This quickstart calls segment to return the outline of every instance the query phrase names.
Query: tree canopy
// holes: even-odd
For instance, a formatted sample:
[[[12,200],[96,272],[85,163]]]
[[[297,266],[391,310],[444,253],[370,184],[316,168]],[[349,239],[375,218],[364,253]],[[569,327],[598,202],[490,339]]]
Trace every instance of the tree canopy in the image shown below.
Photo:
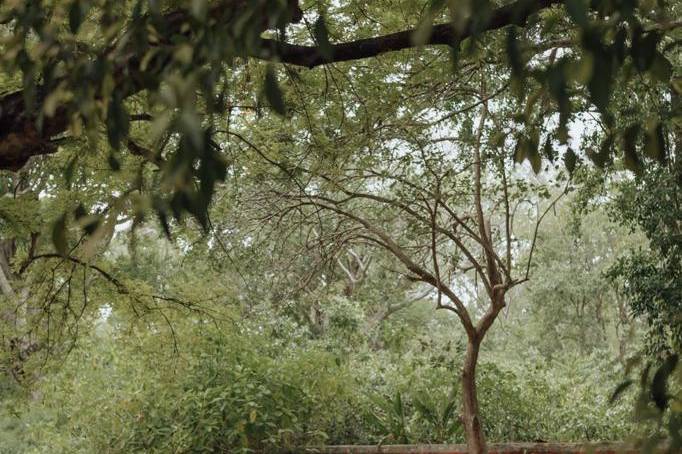
[[[46,429],[8,429],[21,448],[57,445],[65,452],[97,450],[167,452],[264,451],[321,443],[466,442],[470,453],[486,453],[488,440],[621,440],[633,433],[653,446],[664,438],[672,450],[680,440],[679,386],[672,379],[680,346],[681,172],[681,2],[659,0],[435,1],[171,0],[5,0],[0,6],[0,302],[4,399],[24,417],[49,423]],[[111,406],[113,416],[77,415],[92,403]],[[640,393],[630,389],[635,366],[640,361]],[[65,404],[72,386],[79,390],[78,400]],[[170,363],[183,380],[169,379]],[[150,372],[148,365],[158,360],[164,366]],[[112,388],[101,391],[111,373]],[[627,419],[631,409],[641,424]]]

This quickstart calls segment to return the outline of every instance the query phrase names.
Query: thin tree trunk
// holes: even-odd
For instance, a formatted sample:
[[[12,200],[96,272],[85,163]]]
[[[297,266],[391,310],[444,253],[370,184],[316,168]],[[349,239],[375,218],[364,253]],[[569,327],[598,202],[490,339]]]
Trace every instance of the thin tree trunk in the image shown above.
[[[487,453],[485,437],[482,429],[477,395],[476,382],[476,369],[480,346],[481,338],[469,338],[467,345],[467,349],[462,371],[462,419],[468,452],[470,454],[483,454]]]

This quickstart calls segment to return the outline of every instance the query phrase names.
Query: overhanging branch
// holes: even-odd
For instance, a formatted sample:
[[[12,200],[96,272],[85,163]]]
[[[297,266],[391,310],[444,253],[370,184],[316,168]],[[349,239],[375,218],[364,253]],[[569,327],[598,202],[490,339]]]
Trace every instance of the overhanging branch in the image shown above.
[[[411,29],[377,37],[357,40],[331,46],[331,59],[325,58],[315,46],[307,46],[284,43],[273,40],[263,40],[264,47],[263,54],[255,57],[270,60],[278,60],[285,63],[312,68],[322,65],[331,63],[358,60],[377,56],[386,53],[417,47],[413,39],[415,30]],[[535,1],[520,0],[494,10],[487,24],[483,30],[476,30],[471,23],[458,33],[450,24],[439,24],[433,26],[427,45],[455,45],[460,41],[471,36],[476,32],[482,32],[496,30],[509,25],[523,25],[531,15],[538,11],[564,2],[560,0],[545,0]]]
[[[23,92],[18,91],[0,97],[0,169],[18,170],[33,156],[49,154],[58,151],[51,139],[65,131],[69,123],[69,115],[65,106],[58,106],[53,116],[40,118],[41,127],[38,127],[39,115],[34,111],[28,111],[25,105]],[[330,63],[364,59],[395,51],[416,47],[412,38],[415,30],[405,30],[396,33],[338,44],[331,46],[331,59],[325,59],[316,47],[285,43],[270,39],[263,39],[261,48],[249,56],[254,58],[281,62],[310,68]],[[542,0],[538,1],[518,0],[493,11],[486,25],[477,29],[471,23],[458,33],[450,24],[434,25],[426,45],[453,45],[477,32],[496,30],[511,24],[523,25],[531,14],[563,2],[559,0]],[[118,73],[133,76],[140,73],[140,58],[128,55],[115,64]],[[145,89],[142,77],[128,77],[126,81],[117,76],[116,83],[126,85],[125,95],[131,96]],[[167,14],[168,22],[179,31],[188,12],[175,11]],[[37,105],[41,106],[47,94],[45,87],[39,87],[36,94]]]

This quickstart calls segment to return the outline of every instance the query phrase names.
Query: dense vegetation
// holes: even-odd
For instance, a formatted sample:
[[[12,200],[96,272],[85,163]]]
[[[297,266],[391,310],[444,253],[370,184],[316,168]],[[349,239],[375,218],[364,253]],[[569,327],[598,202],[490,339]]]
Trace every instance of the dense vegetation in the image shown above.
[[[682,447],[682,393],[677,356],[682,346],[682,83],[680,64],[682,2],[669,0],[416,1],[85,0],[6,0],[0,4],[0,355],[0,453],[271,452],[311,445],[466,442],[470,454],[482,454],[493,441],[623,441],[675,451]]]
[[[463,432],[457,420],[459,389],[457,377],[466,340],[447,313],[434,315],[431,302],[412,295],[409,284],[397,289],[396,280],[381,265],[382,256],[373,255],[374,264],[352,298],[343,295],[349,280],[342,274],[314,294],[273,305],[272,297],[241,288],[258,280],[262,265],[234,281],[236,289],[225,288],[216,303],[203,303],[202,310],[225,306],[214,319],[165,307],[170,324],[149,308],[143,319],[133,313],[124,318],[116,309],[105,318],[95,314],[89,332],[68,355],[66,363],[40,368],[39,385],[22,391],[8,379],[7,402],[12,404],[3,421],[8,447],[30,447],[37,452],[108,451],[196,451],[328,443],[463,442]],[[571,278],[557,284],[562,297],[547,300],[544,285],[519,292],[485,349],[478,379],[487,436],[494,441],[521,440],[621,440],[637,430],[631,418],[631,398],[609,405],[610,395],[623,378],[620,358],[630,358],[637,348],[637,324],[621,317],[616,288],[602,290],[603,306],[581,305],[586,293],[593,294],[595,288],[577,286]],[[624,233],[602,217],[590,217],[589,222],[612,230],[607,238],[563,228],[559,217],[552,219],[561,235],[552,238],[537,261],[553,276],[552,266],[574,266],[564,274],[600,275],[610,264],[589,265],[594,256],[611,253],[609,242]],[[149,265],[162,282],[173,277],[177,294],[193,293],[202,276],[218,280],[225,272],[189,263],[204,261],[205,251],[190,254],[166,247],[158,232],[149,232],[137,250],[137,266]],[[123,250],[108,260],[118,274],[132,265],[125,246],[129,240],[120,233],[110,248]],[[108,304],[126,309],[126,300],[114,295]],[[581,256],[568,254],[565,242],[576,244]],[[388,316],[387,308],[405,305]],[[166,264],[161,274],[155,266],[161,261]],[[240,303],[239,294],[251,295]]]

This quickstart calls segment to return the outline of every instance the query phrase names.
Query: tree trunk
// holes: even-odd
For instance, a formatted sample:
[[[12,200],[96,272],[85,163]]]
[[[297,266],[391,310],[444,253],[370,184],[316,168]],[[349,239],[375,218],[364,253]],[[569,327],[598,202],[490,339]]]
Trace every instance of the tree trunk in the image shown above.
[[[484,434],[481,425],[476,386],[476,369],[480,346],[481,339],[477,338],[469,338],[467,345],[467,349],[462,371],[462,419],[468,452],[470,454],[487,454],[487,449]]]

